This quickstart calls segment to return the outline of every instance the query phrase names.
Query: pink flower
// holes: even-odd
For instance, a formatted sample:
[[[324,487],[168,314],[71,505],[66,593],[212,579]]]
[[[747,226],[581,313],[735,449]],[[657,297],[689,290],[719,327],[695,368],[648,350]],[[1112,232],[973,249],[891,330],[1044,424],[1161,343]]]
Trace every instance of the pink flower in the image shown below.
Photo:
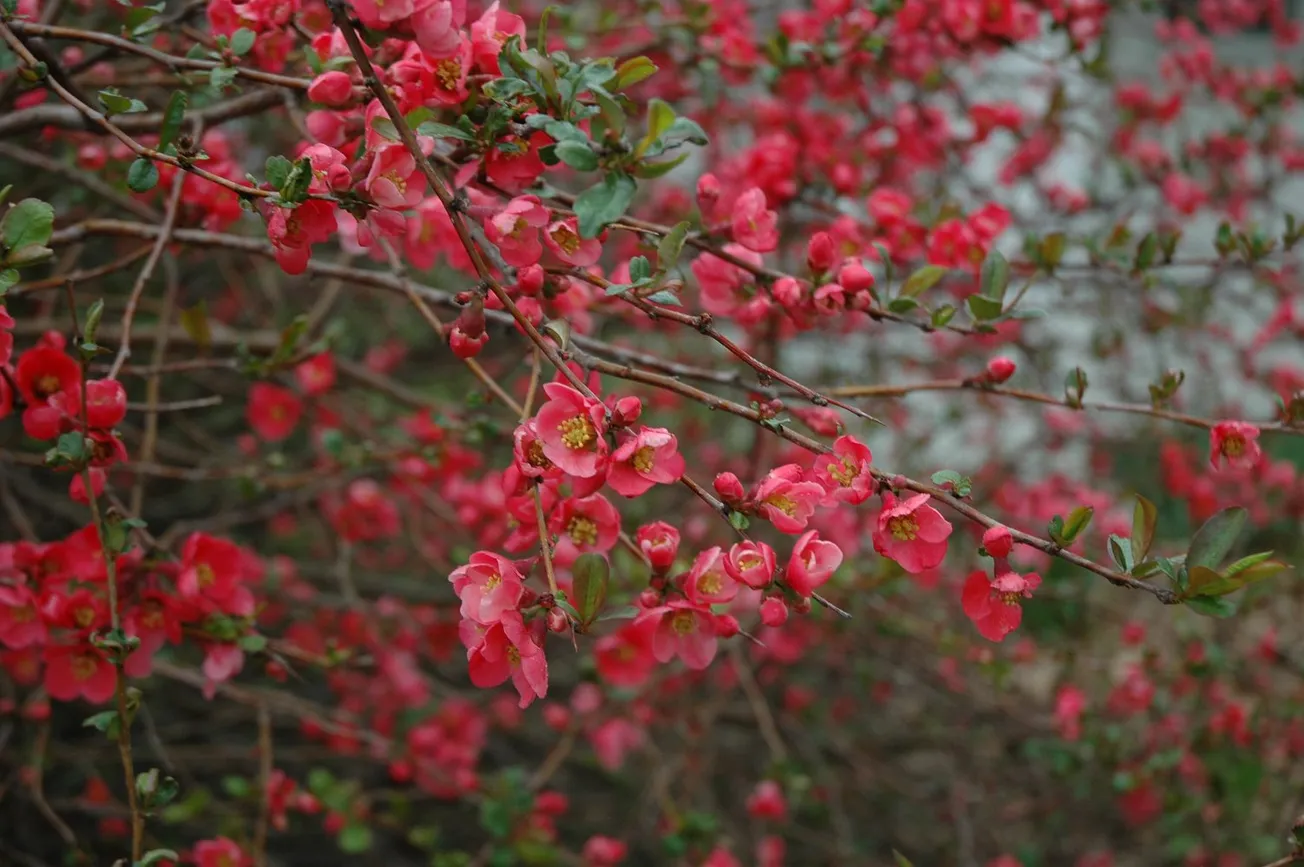
[[[800,537],[792,550],[784,578],[789,587],[801,596],[808,597],[819,587],[826,583],[842,562],[843,554],[840,548],[832,542],[821,540],[817,531],[811,529]]]
[[[965,613],[973,622],[982,636],[994,642],[1000,642],[1021,623],[1022,611],[1019,600],[1025,597],[1029,598],[1040,583],[1040,577],[1032,573],[1022,576],[1012,572],[1005,573],[991,581],[983,571],[975,571],[968,576],[962,591],[962,607]]]
[[[468,668],[471,682],[479,688],[491,688],[511,679],[519,694],[521,708],[528,707],[535,699],[545,697],[548,687],[548,668],[544,651],[527,629],[519,612],[505,612],[502,619],[488,628],[476,641],[467,641],[476,630],[464,630],[463,639],[468,647]]]
[[[746,540],[733,544],[724,560],[724,567],[730,576],[753,589],[763,589],[769,586],[773,580],[776,567],[776,556],[774,550],[764,542]]]
[[[512,199],[500,212],[484,221],[487,238],[498,247],[504,260],[509,264],[519,268],[537,263],[542,255],[543,249],[537,230],[548,223],[549,213],[537,196],[527,195]]]
[[[353,0],[352,5],[354,10],[364,25],[370,28],[383,29],[411,15],[414,10],[414,0]]]
[[[216,685],[232,679],[242,669],[244,661],[244,653],[237,644],[212,644],[207,649],[202,667],[207,683],[205,687],[205,695],[211,699],[211,691]]]
[[[1261,459],[1262,454],[1258,441],[1260,430],[1252,424],[1238,421],[1226,421],[1215,424],[1211,431],[1210,466],[1215,469],[1225,466],[1236,468],[1251,468],[1257,465]]]
[[[7,647],[16,649],[42,644],[46,641],[47,629],[36,608],[36,599],[31,589],[23,585],[15,586],[0,584],[0,643]]]
[[[820,483],[827,493],[826,504],[831,505],[837,502],[844,502],[855,505],[865,501],[873,491],[873,478],[869,471],[872,455],[868,447],[850,435],[844,435],[835,440],[831,453],[819,455],[813,463],[812,472],[816,481]]]
[[[800,482],[802,471],[799,465],[789,464],[770,471],[757,487],[754,495],[758,514],[769,521],[781,532],[795,534],[802,532],[825,494],[824,488],[816,482]]]
[[[685,460],[677,451],[677,438],[664,428],[642,428],[634,434],[624,436],[621,443],[612,454],[608,470],[607,483],[617,492],[628,497],[635,497],[644,493],[656,484],[669,484],[678,481],[685,471]]]
[[[314,102],[333,107],[345,106],[351,101],[353,84],[348,74],[339,70],[331,70],[316,77],[309,86],[307,93],[309,99]]]
[[[649,618],[643,618],[629,623],[610,635],[604,636],[597,641],[594,652],[597,671],[602,680],[615,687],[628,688],[639,688],[650,677],[656,665],[653,649],[656,621]]]
[[[500,74],[498,58],[504,44],[513,36],[517,36],[524,47],[527,33],[525,21],[521,16],[500,10],[499,3],[495,0],[478,20],[472,23],[470,28],[473,60],[476,66],[485,72],[495,75]]]
[[[561,567],[569,567],[582,553],[603,553],[613,548],[619,536],[620,520],[618,512],[606,498],[598,494],[580,498],[571,497],[563,501],[555,513],[551,526],[552,531],[558,534],[554,560]]]
[[[713,315],[728,316],[749,300],[756,289],[755,281],[749,271],[711,254],[703,254],[692,261],[690,268],[699,285],[702,307]],[[737,244],[724,245],[723,251],[741,260],[757,266],[763,263],[763,256]]]
[[[250,387],[246,416],[248,424],[261,439],[268,442],[279,442],[289,437],[293,432],[303,412],[303,402],[290,390],[271,383],[259,382]]]
[[[659,521],[641,526],[638,530],[635,539],[653,569],[660,571],[668,570],[673,563],[680,544],[680,534],[676,528],[664,522]]]
[[[594,264],[599,260],[602,250],[601,243],[596,239],[582,239],[579,233],[577,217],[569,217],[554,222],[547,227],[544,238],[550,250],[565,263],[573,267],[586,268]]]
[[[196,867],[243,867],[248,861],[238,844],[226,837],[219,837],[214,839],[202,840],[196,843],[193,849],[192,854]]]
[[[917,574],[938,566],[944,558],[947,550],[947,540],[952,531],[952,525],[941,516],[939,512],[927,504],[930,498],[928,494],[919,494],[898,502],[892,493],[884,493],[884,506],[879,516],[872,543],[877,552],[894,560],[908,573]]]
[[[472,554],[467,564],[458,567],[450,574],[449,579],[461,601],[460,616],[487,626],[496,623],[508,612],[515,611],[523,593],[523,579],[513,562],[497,554],[487,551],[479,551]]]
[[[688,600],[694,604],[702,607],[730,602],[738,593],[738,583],[727,571],[721,547],[715,546],[703,551],[697,556],[685,580],[684,593]]]
[[[426,189],[425,179],[411,154],[401,143],[387,143],[378,148],[365,182],[365,187],[376,204],[384,208],[399,210],[413,207],[421,202],[425,196]]]
[[[456,42],[448,52],[432,62],[433,72],[433,87],[428,101],[441,105],[452,106],[460,105],[468,98],[469,92],[466,85],[471,63],[471,54],[472,50],[470,41],[459,30],[456,34]]]
[[[605,468],[608,446],[605,436],[605,408],[601,402],[588,398],[570,386],[554,382],[542,386],[549,399],[540,409],[536,417],[536,428],[544,456],[568,475],[583,479],[597,475]]]
[[[774,250],[778,246],[777,213],[767,209],[765,193],[758,187],[751,187],[738,197],[734,205],[731,218],[732,237],[736,242],[757,253],[762,253]]]
[[[466,14],[465,0],[417,0],[407,5],[415,7],[409,21],[417,43],[423,52],[434,58],[444,58],[456,54],[463,37],[459,30],[465,22]]]
[[[514,467],[523,476],[533,479],[539,479],[551,476],[560,478],[560,471],[544,452],[543,442],[538,435],[538,428],[536,419],[530,419],[517,427],[514,433]]]
[[[1013,540],[1009,528],[998,524],[985,530],[982,537],[982,546],[992,558],[999,559],[1008,558],[1013,551]]]
[[[676,599],[663,606],[650,609],[641,614],[636,621],[654,620],[657,625],[653,640],[653,653],[658,662],[665,663],[678,656],[689,669],[700,670],[706,668],[715,656],[718,644],[714,619],[709,610],[682,599]]]

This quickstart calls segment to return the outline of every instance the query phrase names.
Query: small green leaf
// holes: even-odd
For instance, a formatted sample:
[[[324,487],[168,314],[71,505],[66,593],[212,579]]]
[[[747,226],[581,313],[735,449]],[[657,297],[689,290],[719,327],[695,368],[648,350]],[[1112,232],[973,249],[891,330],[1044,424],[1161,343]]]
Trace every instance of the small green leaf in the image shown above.
[[[659,243],[657,252],[659,269],[665,271],[675,267],[678,262],[691,226],[688,221],[683,221],[674,226],[670,232],[665,235]]]
[[[730,525],[740,532],[746,531],[750,525],[750,521],[747,515],[738,511],[730,510],[728,518]]]
[[[606,175],[603,180],[587,189],[577,197],[574,203],[574,209],[578,217],[580,235],[584,238],[594,238],[608,225],[623,216],[632,201],[637,184],[629,175],[613,172]]]
[[[214,67],[209,74],[209,81],[211,86],[216,90],[221,91],[230,86],[234,81],[236,77],[236,73],[235,69],[228,67]]]
[[[1134,271],[1144,271],[1152,266],[1159,248],[1159,240],[1156,234],[1152,232],[1147,234],[1137,247],[1133,265]]]
[[[899,293],[899,297],[910,298],[916,298],[935,285],[948,273],[948,269],[935,265],[925,265],[917,270],[906,280]]]
[[[147,105],[142,101],[122,95],[115,89],[101,90],[97,96],[106,114],[110,116],[120,114],[137,113],[147,111]]]
[[[971,315],[975,321],[982,322],[993,320],[997,318],[1002,314],[1003,306],[1001,301],[978,294],[966,297],[966,305]]]
[[[1072,543],[1082,534],[1090,524],[1095,510],[1091,507],[1084,506],[1075,508],[1066,519],[1063,532],[1063,536],[1067,543]]]
[[[425,121],[416,126],[416,134],[437,138],[448,138],[471,142],[476,140],[473,135],[457,127],[433,121]],[[397,131],[395,130],[393,138],[397,139]],[[373,123],[373,129],[377,125]]]
[[[647,116],[647,132],[636,148],[633,155],[637,158],[641,158],[648,150],[663,134],[669,130],[676,119],[676,114],[671,106],[663,100],[654,97],[649,101]]]
[[[130,165],[127,175],[127,185],[133,191],[142,193],[153,189],[159,181],[159,173],[157,168],[151,160],[142,157],[137,159]]]
[[[1133,558],[1139,563],[1145,561],[1152,545],[1157,525],[1157,509],[1154,504],[1143,496],[1138,495],[1134,509],[1130,547]]]
[[[949,324],[957,311],[953,305],[949,304],[943,304],[932,312],[931,322],[934,328],[942,328]]]
[[[648,78],[658,71],[658,67],[646,56],[639,56],[625,61],[616,67],[616,75],[615,90],[622,90]]]
[[[294,165],[288,158],[280,155],[274,155],[267,158],[265,165],[265,175],[268,183],[278,190],[283,187]]]
[[[3,241],[3,246],[10,251],[32,246],[43,246],[48,243],[53,233],[54,209],[46,202],[33,198],[28,198],[17,203],[5,214],[0,226],[0,237]]]
[[[17,270],[12,268],[0,269],[0,299],[3,299],[8,290],[19,282],[19,274]]]
[[[242,56],[248,53],[254,46],[256,35],[251,29],[245,28],[240,28],[233,33],[230,38],[230,50],[237,56]]]
[[[651,274],[651,267],[648,259],[644,256],[638,256],[631,259],[629,265],[630,277],[635,283],[639,283],[648,280]]]
[[[665,175],[686,161],[691,154],[683,153],[678,156],[670,159],[655,162],[647,160],[642,160],[633,166],[632,171],[635,176],[644,179],[654,179]]]
[[[1206,616],[1225,618],[1232,616],[1236,613],[1237,607],[1232,601],[1224,597],[1201,597],[1197,596],[1184,600],[1184,604],[1197,613]]]
[[[1003,302],[1008,287],[1010,275],[1009,263],[1001,252],[993,247],[989,252],[987,257],[982,266],[980,277],[980,295]]]
[[[681,300],[672,290],[664,289],[656,292],[648,296],[645,300],[653,303],[670,306],[683,306]]]
[[[144,853],[139,861],[135,861],[135,867],[150,867],[162,861],[167,860],[177,862],[181,858],[175,850],[159,848],[150,850]]]
[[[889,312],[900,314],[906,314],[921,306],[915,298],[903,296],[891,299],[887,305]]]
[[[358,854],[369,850],[372,845],[372,831],[368,826],[361,824],[349,824],[342,829],[337,838],[337,844],[342,851],[352,854]]]
[[[603,555],[590,553],[581,555],[572,566],[573,580],[573,603],[579,616],[581,625],[586,627],[593,622],[600,613],[606,600],[610,575],[610,565]]]
[[[1196,533],[1188,550],[1185,561],[1188,567],[1205,566],[1215,570],[1231,550],[1247,519],[1248,513],[1243,507],[1232,507],[1218,512],[1207,520]]]
[[[164,112],[164,116],[160,131],[158,149],[161,150],[165,148],[175,140],[180,130],[188,104],[188,95],[183,91],[174,91],[171,96]]]
[[[1134,565],[1132,548],[1130,540],[1111,533],[1108,539],[1108,546],[1111,558],[1120,571],[1130,573]]]
[[[599,159],[587,142],[568,139],[557,143],[555,150],[557,157],[568,166],[579,171],[595,171],[599,166]]]

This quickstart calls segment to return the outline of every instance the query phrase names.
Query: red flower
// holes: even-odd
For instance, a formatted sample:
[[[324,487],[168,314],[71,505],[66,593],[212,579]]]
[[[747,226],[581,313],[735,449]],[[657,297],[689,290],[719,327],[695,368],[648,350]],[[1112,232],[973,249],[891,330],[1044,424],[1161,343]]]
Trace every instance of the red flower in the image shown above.
[[[1251,468],[1257,465],[1261,459],[1262,454],[1258,441],[1260,432],[1259,428],[1249,423],[1237,421],[1225,421],[1215,424],[1211,431],[1210,464],[1215,470],[1225,465],[1236,468]]]
[[[248,860],[236,842],[224,837],[219,837],[214,839],[202,840],[196,843],[192,853],[196,867],[244,867]]]
[[[579,233],[577,217],[570,217],[553,222],[545,231],[544,240],[551,251],[561,260],[572,267],[586,268],[597,263],[602,251],[601,243],[596,239],[582,239]]]
[[[616,492],[628,497],[640,496],[656,484],[669,484],[678,481],[684,473],[685,463],[683,456],[677,452],[677,438],[664,428],[642,428],[634,434],[624,436],[621,443],[612,454],[608,471],[607,482]]]
[[[539,229],[547,225],[550,214],[536,195],[514,197],[499,213],[485,219],[484,224],[486,235],[491,242],[496,245],[507,263],[516,267],[525,267],[537,263],[542,256],[543,248],[539,238]]]
[[[475,632],[469,629],[463,639],[468,645],[469,677],[477,687],[486,688],[497,686],[511,678],[520,696],[520,708],[528,707],[535,699],[545,696],[548,688],[548,668],[543,649],[528,632],[519,613],[505,612],[501,619],[482,634],[477,641],[467,642],[466,638]],[[464,621],[464,625],[475,626]]]
[[[727,571],[722,551],[717,545],[703,551],[696,558],[685,580],[684,593],[688,600],[694,604],[702,607],[729,602],[738,594],[738,583]]]
[[[601,402],[586,397],[568,385],[555,382],[543,386],[549,400],[540,409],[536,418],[536,427],[544,456],[567,474],[579,478],[588,478],[599,474],[604,468],[608,447],[605,437],[605,421],[606,409]]]
[[[653,569],[660,571],[668,570],[673,563],[680,544],[680,535],[678,530],[665,522],[656,522],[640,526],[635,538],[641,550],[647,557]]]
[[[754,818],[776,821],[783,821],[787,816],[787,804],[782,790],[777,782],[773,780],[762,780],[748,797],[746,803],[747,812]]]
[[[781,532],[795,534],[804,530],[816,507],[825,496],[825,489],[817,483],[801,481],[802,471],[799,465],[789,464],[772,470],[758,485],[754,495],[758,514],[772,523]]]
[[[62,701],[72,701],[80,697],[89,702],[98,704],[106,702],[114,695],[117,681],[117,671],[113,664],[89,644],[78,643],[71,645],[52,645],[46,648],[45,655],[46,665],[44,683],[47,692],[52,698]]]
[[[699,607],[684,599],[676,599],[665,605],[650,609],[640,615],[636,622],[651,620],[657,624],[653,640],[653,653],[658,662],[665,663],[678,656],[689,669],[700,670],[708,666],[716,654],[718,643],[714,619],[708,609]]]
[[[755,252],[762,253],[774,250],[778,245],[777,213],[767,208],[765,192],[758,187],[752,187],[747,190],[735,201],[731,218],[731,226],[734,241]]]
[[[1022,617],[1021,598],[1030,598],[1033,591],[1039,586],[1041,579],[1035,574],[1020,575],[1012,572],[1005,573],[992,580],[982,571],[975,571],[968,576],[962,592],[962,607],[965,613],[973,622],[982,636],[994,642],[1001,641],[1020,624]]]
[[[613,687],[634,689],[645,683],[655,669],[656,661],[653,651],[654,637],[657,625],[654,619],[640,619],[626,625],[616,632],[598,639],[595,646],[595,659],[598,675]]]
[[[833,542],[821,540],[817,531],[811,529],[799,538],[792,551],[784,577],[789,587],[801,596],[808,597],[818,588],[829,580],[843,560],[843,554],[840,548]]]
[[[268,442],[277,442],[288,438],[293,432],[302,414],[303,402],[292,392],[285,388],[270,383],[260,382],[253,385],[250,389],[246,415],[249,425],[259,437]]]
[[[513,562],[497,554],[486,551],[479,551],[472,554],[468,564],[457,567],[448,578],[461,601],[460,615],[488,627],[502,619],[505,614],[515,611],[523,593],[522,577]]]
[[[51,397],[59,393],[77,387],[81,380],[81,368],[75,360],[60,349],[46,346],[37,346],[22,354],[19,358],[14,371],[14,381],[25,402],[30,406],[40,406],[46,404]]]
[[[816,481],[820,483],[828,494],[827,500],[829,505],[839,502],[858,504],[867,499],[873,491],[873,478],[869,471],[872,455],[868,447],[850,435],[844,435],[835,440],[831,453],[819,455],[813,463],[812,472]]]
[[[725,569],[733,578],[754,589],[765,589],[773,580],[776,567],[776,556],[774,550],[764,542],[747,540],[733,544],[724,561]]]
[[[400,210],[411,208],[420,203],[425,196],[426,182],[411,153],[401,143],[388,143],[377,149],[365,182],[365,188],[376,204],[384,208]]]
[[[324,352],[313,356],[296,366],[294,372],[296,381],[305,394],[312,396],[318,396],[328,391],[334,386],[336,379],[336,370],[332,353]]]
[[[244,574],[244,559],[240,548],[231,542],[201,533],[194,533],[186,541],[182,550],[182,563],[177,585],[182,596],[186,598],[203,598],[224,608],[242,594],[247,595],[248,591],[242,585]]]
[[[601,553],[611,550],[617,541],[620,530],[620,516],[612,504],[603,496],[595,494],[587,497],[565,499],[555,514],[551,527],[552,531],[558,534],[557,546],[554,554],[554,561],[563,568],[571,565],[581,553]]]
[[[907,572],[917,574],[938,566],[945,557],[948,539],[953,526],[928,504],[929,494],[918,494],[900,502],[890,493],[884,493],[884,506],[879,516],[872,543],[877,552],[894,560]]]
[[[46,626],[38,614],[35,597],[30,588],[23,586],[13,586],[0,584],[0,644],[16,649],[45,643],[46,637]]]
[[[521,16],[500,10],[496,0],[485,11],[479,19],[471,24],[470,31],[474,63],[482,70],[495,76],[500,74],[498,58],[504,44],[511,36],[518,36],[521,44],[525,44],[527,30],[525,21]]]

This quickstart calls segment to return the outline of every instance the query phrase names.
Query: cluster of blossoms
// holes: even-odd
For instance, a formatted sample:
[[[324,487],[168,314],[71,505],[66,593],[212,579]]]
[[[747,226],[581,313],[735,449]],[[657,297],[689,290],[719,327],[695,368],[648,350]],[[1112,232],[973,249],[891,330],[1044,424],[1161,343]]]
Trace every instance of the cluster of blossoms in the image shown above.
[[[42,684],[49,697],[67,702],[79,697],[98,704],[112,698],[118,681],[118,663],[129,678],[149,675],[155,653],[166,644],[179,644],[185,632],[197,635],[205,648],[204,673],[212,684],[230,679],[242,668],[244,656],[237,641],[255,613],[252,588],[262,576],[261,562],[249,552],[226,540],[195,533],[184,544],[179,563],[147,560],[139,549],[117,554],[112,560],[121,621],[129,643],[105,643],[110,624],[109,571],[99,535],[91,525],[58,542],[0,544],[0,639],[5,669],[22,684]]]

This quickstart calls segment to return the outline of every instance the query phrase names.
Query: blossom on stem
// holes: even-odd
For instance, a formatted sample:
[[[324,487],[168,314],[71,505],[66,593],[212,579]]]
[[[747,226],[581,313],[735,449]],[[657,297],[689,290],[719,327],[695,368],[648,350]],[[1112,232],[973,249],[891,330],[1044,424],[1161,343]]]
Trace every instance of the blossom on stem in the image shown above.
[[[952,525],[935,509],[927,504],[930,498],[929,494],[917,494],[899,502],[891,492],[883,494],[884,505],[879,515],[873,537],[874,548],[880,554],[894,560],[908,573],[917,574],[938,566],[945,557],[948,539],[952,531]]]
[[[1033,592],[1041,583],[1040,577],[1032,573],[1023,576],[1013,572],[1006,572],[990,580],[984,571],[974,571],[967,577],[962,592],[962,607],[965,613],[974,623],[981,635],[991,641],[1000,642],[1020,624],[1022,617],[1021,598],[1031,598]]]
[[[685,470],[685,460],[679,452],[676,437],[664,428],[641,428],[635,434],[622,436],[622,441],[612,453],[608,470],[607,483],[617,492],[628,497],[640,496],[656,484],[670,484],[680,480]]]
[[[1258,464],[1262,456],[1258,440],[1260,429],[1251,423],[1236,421],[1224,421],[1218,423],[1211,428],[1210,464],[1212,468],[1217,469],[1225,466],[1235,468],[1252,468]]]

